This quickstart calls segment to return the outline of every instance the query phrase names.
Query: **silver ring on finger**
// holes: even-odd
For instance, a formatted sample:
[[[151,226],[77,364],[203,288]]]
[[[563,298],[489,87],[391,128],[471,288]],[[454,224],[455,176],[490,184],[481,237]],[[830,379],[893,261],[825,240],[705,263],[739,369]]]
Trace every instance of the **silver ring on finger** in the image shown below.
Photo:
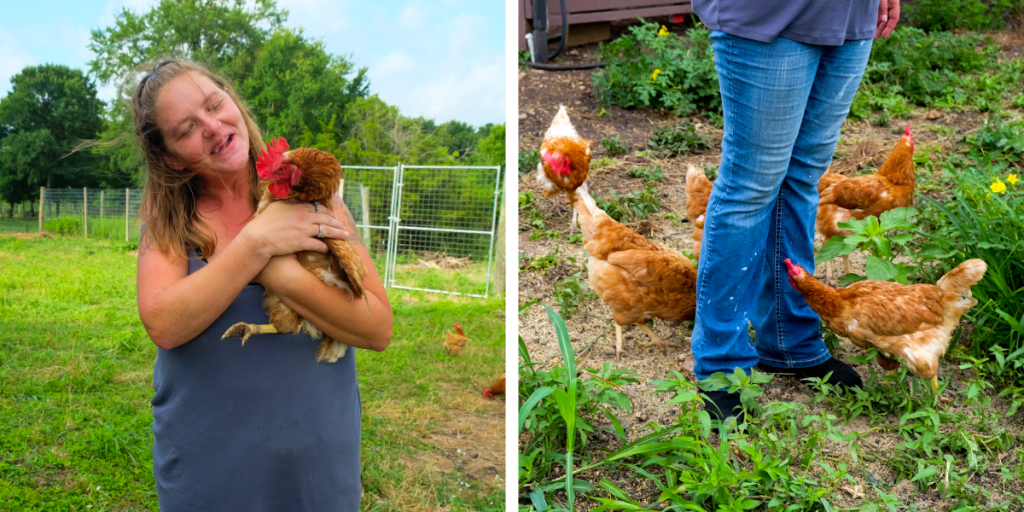
[[[317,238],[322,238],[323,236],[323,234],[322,225],[318,224],[318,231]]]
[[[319,209],[319,201],[313,201],[313,205],[316,213]]]

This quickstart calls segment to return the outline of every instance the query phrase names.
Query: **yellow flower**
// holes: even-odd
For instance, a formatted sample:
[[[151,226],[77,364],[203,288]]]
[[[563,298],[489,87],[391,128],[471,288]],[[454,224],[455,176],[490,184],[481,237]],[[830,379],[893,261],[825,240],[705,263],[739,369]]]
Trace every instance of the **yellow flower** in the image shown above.
[[[670,33],[664,25],[663,24],[657,34],[659,36],[668,36]]]
[[[1011,185],[1015,185],[1019,180],[1016,174],[1010,174],[1007,179],[1007,180]]]
[[[653,73],[652,74],[652,81],[656,81],[661,71],[660,69],[655,69]]]
[[[997,193],[1004,193],[1006,190],[1006,185],[1002,181],[997,179],[990,187],[991,191]]]

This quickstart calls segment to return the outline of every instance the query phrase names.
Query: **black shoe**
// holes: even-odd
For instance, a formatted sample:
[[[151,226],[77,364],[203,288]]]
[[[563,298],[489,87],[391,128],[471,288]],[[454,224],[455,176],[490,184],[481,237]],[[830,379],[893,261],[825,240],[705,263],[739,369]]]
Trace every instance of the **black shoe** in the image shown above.
[[[705,402],[705,409],[710,415],[712,419],[716,419],[724,421],[728,416],[735,416],[738,423],[742,423],[744,419],[742,409],[735,410],[741,406],[740,393],[736,392],[730,392],[723,390],[703,392],[707,399]]]
[[[859,374],[848,364],[833,357],[826,361],[815,366],[799,368],[786,368],[774,367],[760,362],[755,368],[765,373],[776,374],[792,374],[805,383],[809,385],[808,378],[817,378],[824,379],[827,374],[832,373],[827,382],[851,388],[863,388],[863,382]]]

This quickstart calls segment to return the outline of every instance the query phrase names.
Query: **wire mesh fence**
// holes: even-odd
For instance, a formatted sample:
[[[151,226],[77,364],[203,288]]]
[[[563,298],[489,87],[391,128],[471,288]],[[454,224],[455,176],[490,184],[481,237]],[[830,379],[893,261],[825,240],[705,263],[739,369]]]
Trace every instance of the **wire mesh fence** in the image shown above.
[[[493,265],[493,256],[500,191],[500,167],[399,166],[398,193],[392,243],[393,251],[391,273],[388,277],[390,287],[485,297],[489,294]]]
[[[384,278],[388,268],[390,252],[390,221],[394,197],[394,186],[397,176],[397,167],[346,166],[342,194],[343,200],[352,214],[358,228],[360,237],[367,248],[380,275]]]
[[[23,214],[20,219],[16,213],[12,220],[9,216],[0,222],[0,231],[11,233],[16,232],[28,233],[43,232],[59,235],[139,241],[139,227],[136,223],[136,217],[141,201],[141,189],[61,189],[45,188],[40,191],[41,201],[19,205]],[[4,205],[9,215],[12,206]]]
[[[498,209],[501,192],[499,167],[448,167],[399,165],[395,167],[346,166],[342,195],[359,229],[359,233],[387,287],[485,297],[491,292]],[[0,232],[47,233],[60,235],[139,241],[140,227],[136,218],[142,199],[141,189],[41,189],[41,201],[13,205],[4,204],[0,212]]]

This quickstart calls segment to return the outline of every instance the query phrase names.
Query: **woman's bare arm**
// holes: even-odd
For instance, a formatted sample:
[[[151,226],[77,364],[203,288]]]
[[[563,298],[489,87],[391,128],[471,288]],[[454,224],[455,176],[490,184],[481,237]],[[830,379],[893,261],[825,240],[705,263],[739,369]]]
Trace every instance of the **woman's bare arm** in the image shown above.
[[[291,205],[275,203],[252,221],[203,268],[193,274],[188,275],[188,262],[184,255],[166,255],[158,249],[149,235],[145,233],[140,244],[137,277],[137,295],[140,317],[153,342],[164,349],[177,347],[198,336],[220,316],[248,283],[261,272],[272,256],[304,250],[327,251],[326,244],[312,237],[318,230],[318,224],[323,224],[325,230],[340,238],[348,237],[343,225],[333,216],[313,212],[312,205]]]
[[[332,338],[351,346],[379,351],[386,349],[391,340],[393,325],[393,313],[384,286],[367,249],[362,242],[351,214],[340,198],[336,196],[334,202],[336,206],[335,213],[349,234],[348,241],[352,243],[366,270],[363,282],[369,306],[362,298],[350,299],[345,291],[324,283],[301,266],[293,255],[271,258],[264,271],[256,278],[265,286],[279,295],[284,304]]]

